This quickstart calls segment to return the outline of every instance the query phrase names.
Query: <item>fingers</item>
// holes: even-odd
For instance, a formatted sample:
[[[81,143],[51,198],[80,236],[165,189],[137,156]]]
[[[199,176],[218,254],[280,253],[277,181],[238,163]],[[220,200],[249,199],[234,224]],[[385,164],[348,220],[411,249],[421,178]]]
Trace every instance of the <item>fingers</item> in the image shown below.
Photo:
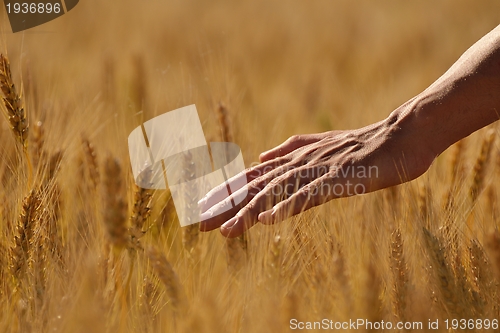
[[[304,211],[313,207],[321,204],[317,197],[316,200],[312,200],[311,193],[314,192],[310,190],[315,182],[309,184],[309,186],[303,188],[290,197],[274,206],[272,209],[265,211],[259,214],[258,219],[260,223],[267,224],[274,224],[282,221],[292,216],[299,214]]]
[[[281,145],[267,152],[263,153],[260,157],[262,164],[250,169],[246,170],[210,191],[199,203],[202,214],[201,215],[200,231],[209,231],[221,226],[221,233],[228,237],[236,237],[258,222],[260,214],[284,200],[288,201],[291,195],[305,204],[313,204],[314,200],[309,199],[305,200],[295,192],[304,193],[300,188],[316,180],[327,172],[312,172],[313,168],[325,170],[325,166],[307,167],[308,159],[303,157],[318,149],[315,145],[311,145],[324,139],[329,136],[339,134],[340,130],[325,133],[299,136],[293,136]],[[300,206],[292,208],[298,213],[304,210]],[[309,144],[312,149],[304,150]]]
[[[247,184],[250,177],[250,170],[246,170],[239,174],[214,188],[205,195],[198,203],[199,208],[202,215],[208,211],[212,207],[217,204],[222,204],[228,196],[229,191],[233,192],[237,192]]]
[[[265,162],[276,158],[284,156],[297,149],[306,145],[320,141],[325,135],[323,134],[314,134],[310,135],[296,135],[289,138],[285,142],[278,146],[272,149],[267,151],[260,154],[259,158],[261,162]]]
[[[228,190],[233,193],[248,186],[251,182],[260,177],[267,174],[290,160],[286,159],[277,159],[266,162],[252,168],[247,169],[211,190],[198,202],[201,213],[205,213],[210,208],[224,200],[227,196]]]
[[[318,171],[318,167],[311,167],[307,168],[302,168],[293,170],[267,184],[264,189],[255,195],[248,204],[243,207],[236,215],[221,226],[221,233],[227,237],[235,237],[240,235],[258,222],[258,217],[261,212],[271,208],[274,205],[291,196],[306,184],[315,179]]]
[[[217,228],[232,217],[241,209],[270,182],[284,174],[288,167],[294,167],[290,165],[276,167],[279,163],[283,163],[284,159],[279,159],[267,164],[271,171],[265,170],[256,166],[257,171],[252,169],[253,175],[247,176],[249,180],[256,174],[264,173],[264,175],[254,179],[234,192],[227,196],[227,189],[221,186],[226,186],[223,184],[207,194],[205,199],[200,200],[200,206],[202,206],[202,213],[200,216],[200,231],[209,231]],[[227,182],[231,183],[231,179]]]
[[[293,195],[285,200],[275,205],[273,208],[259,214],[258,221],[264,224],[272,224],[280,222],[290,217],[301,213],[311,208],[318,206],[336,198],[345,197],[358,194],[362,194],[361,190],[356,187],[362,186],[363,192],[365,188],[364,184],[354,184],[347,180],[334,177],[329,173],[308,184],[302,188]]]
[[[250,190],[249,189],[244,199],[238,204],[233,206],[235,196],[240,196],[244,195],[247,190],[246,188],[242,188],[232,194],[228,197],[218,203],[200,215],[200,231],[209,231],[215,229],[219,227],[225,222],[234,217],[236,213],[246,205],[250,200],[259,190],[258,188],[254,187]]]

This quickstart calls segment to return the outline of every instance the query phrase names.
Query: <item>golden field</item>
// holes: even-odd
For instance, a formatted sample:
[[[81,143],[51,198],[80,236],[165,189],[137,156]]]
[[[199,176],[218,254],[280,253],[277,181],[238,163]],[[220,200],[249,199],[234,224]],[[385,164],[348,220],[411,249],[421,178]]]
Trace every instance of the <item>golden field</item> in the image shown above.
[[[498,127],[480,130],[440,156],[425,175],[410,183],[366,195],[336,200],[274,226],[255,225],[247,234],[247,246],[225,240],[217,231],[199,234],[179,227],[168,191],[149,192],[134,187],[127,147],[128,133],[147,119],[185,105],[196,104],[208,140],[222,140],[224,129],[219,120],[218,104],[226,105],[229,136],[242,148],[246,166],[258,160],[259,153],[275,146],[294,134],[356,128],[378,121],[433,82],[475,41],[499,24],[500,1],[359,1],[333,0],[301,1],[171,1],[165,0],[125,1],[82,0],[75,9],[58,19],[27,31],[12,35],[4,8],[0,10],[0,52],[9,58],[14,84],[29,125],[24,140],[10,127],[8,106],[1,104],[3,117],[0,121],[0,332],[289,332],[290,320],[347,322],[363,319],[375,322],[422,322],[425,332],[429,321],[439,320],[439,332],[446,332],[445,319],[500,320],[500,234],[496,231],[500,214],[498,178],[500,174]]]

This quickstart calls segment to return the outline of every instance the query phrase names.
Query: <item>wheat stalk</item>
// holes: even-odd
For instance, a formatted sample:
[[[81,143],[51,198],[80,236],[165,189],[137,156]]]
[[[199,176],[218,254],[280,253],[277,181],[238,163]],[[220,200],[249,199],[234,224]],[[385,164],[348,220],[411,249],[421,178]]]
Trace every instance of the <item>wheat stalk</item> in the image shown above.
[[[476,290],[472,290],[473,300],[472,304],[474,305],[475,311],[478,316],[482,316],[484,314],[486,303],[486,296],[490,293],[489,286],[489,282],[491,279],[489,272],[489,265],[483,250],[479,243],[476,239],[472,239],[468,250],[469,254],[470,271],[472,278],[472,282]]]
[[[431,264],[430,269],[433,280],[437,286],[441,301],[442,301],[446,311],[457,318],[461,318],[462,311],[462,307],[458,305],[457,290],[454,278],[446,262],[444,250],[439,241],[438,238],[433,235],[425,228],[423,228],[424,241],[430,258]]]
[[[283,244],[279,235],[276,235],[273,239],[271,243],[270,252],[270,259],[269,264],[271,267],[273,276],[278,275],[280,270],[281,264],[281,256],[282,248]]]
[[[247,234],[245,233],[235,238],[227,238],[226,241],[227,254],[228,258],[229,266],[239,267],[246,256],[247,242]],[[219,102],[216,111],[219,124],[221,131],[221,138],[223,142],[232,142],[233,138],[231,130],[231,124],[228,109],[223,102]],[[226,153],[226,158],[229,159],[229,153]]]
[[[47,210],[43,209],[40,213],[39,216],[35,222],[33,233],[31,238],[29,241],[30,249],[29,264],[30,272],[34,279],[34,283],[38,298],[42,298],[47,283],[48,275],[47,277],[48,263],[47,251],[52,244],[48,234],[49,232],[47,224]]]
[[[44,124],[40,121],[39,121],[35,123],[35,124],[32,131],[33,136],[32,137],[32,145],[33,163],[36,169],[40,165],[40,161],[43,157],[44,152],[43,148],[45,143],[45,133],[43,125]]]
[[[469,255],[471,267],[471,271],[473,278],[473,282],[478,290],[482,290],[481,289],[486,281],[485,280],[487,275],[487,271],[488,264],[484,255],[484,253],[479,243],[476,239],[472,239],[469,248]]]
[[[417,199],[418,209],[420,219],[424,222],[425,226],[428,227],[431,219],[431,212],[432,194],[431,190],[427,184],[423,184],[419,189],[418,195]]]
[[[138,248],[142,248],[138,240],[144,235],[143,227],[145,222],[150,215],[151,211],[151,206],[153,191],[149,189],[142,188],[135,184],[134,202],[132,210],[131,221],[131,225],[130,232],[132,240],[132,244]],[[139,182],[142,184],[151,184],[151,172],[146,172],[141,174],[142,180]]]
[[[81,140],[84,154],[84,158],[87,166],[88,176],[92,185],[94,189],[98,186],[100,178],[99,168],[98,163],[97,154],[94,145],[84,136],[82,136]]]
[[[444,207],[447,212],[452,212],[455,204],[454,200],[457,190],[457,184],[458,180],[462,179],[464,175],[463,166],[463,161],[465,153],[465,140],[459,140],[454,146],[453,154],[451,158],[450,165],[451,165],[450,172],[451,175],[450,186],[445,198],[445,203]]]
[[[13,276],[19,279],[28,260],[29,256],[30,246],[33,235],[34,225],[39,213],[41,200],[40,200],[39,195],[35,190],[31,190],[29,194],[24,198],[22,208],[16,229],[16,234],[14,237],[14,245],[11,249],[11,272]]]
[[[134,74],[133,85],[133,91],[132,93],[134,105],[137,111],[142,111],[143,116],[149,109],[147,87],[147,76],[146,69],[144,63],[144,58],[140,55],[136,55],[133,59]]]
[[[159,220],[157,222],[159,230],[172,226],[174,221],[178,220],[174,202],[171,192],[167,188],[165,198],[163,202]]]
[[[365,290],[364,299],[366,315],[367,320],[371,322],[377,322],[381,320],[382,310],[382,304],[380,298],[381,285],[381,281],[378,273],[373,262],[370,262],[368,265],[365,278]],[[376,329],[372,327],[367,330],[369,332],[376,332]]]
[[[2,54],[0,54],[0,89],[3,93],[4,97],[2,97],[6,112],[4,113],[17,140],[22,146],[28,168],[28,183],[31,183],[32,175],[32,166],[28,154],[28,135],[29,123],[24,109],[22,105],[21,98],[17,91],[13,82],[9,60]]]
[[[393,306],[395,315],[399,320],[404,321],[405,319],[405,312],[407,304],[408,286],[408,268],[404,254],[403,243],[401,232],[399,228],[392,233],[391,250],[391,267],[393,278]]]
[[[102,79],[103,89],[104,95],[104,99],[108,104],[112,105],[116,102],[116,98],[115,79],[116,75],[115,63],[112,58],[107,57],[104,62],[104,67]]]
[[[496,274],[496,278],[500,283],[500,232],[496,229],[488,235],[486,245],[491,262]]]
[[[182,243],[184,248],[187,252],[189,257],[192,259],[196,258],[197,254],[197,247],[199,235],[199,225],[194,222],[198,220],[198,207],[196,199],[196,194],[197,190],[195,184],[191,184],[184,196],[185,217],[188,221],[188,224],[182,228]],[[196,177],[196,167],[190,151],[184,153],[184,167],[182,171],[184,181],[188,183]]]
[[[25,149],[27,148],[28,130],[29,127],[24,108],[23,108],[20,96],[16,90],[12,77],[9,60],[2,54],[0,54],[0,87],[4,95],[3,101],[6,109],[6,115],[12,129],[18,141],[23,147]]]
[[[346,265],[346,259],[341,246],[338,242],[335,246],[335,242],[332,238],[330,249],[331,249],[332,263],[333,273],[336,278],[336,283],[338,286],[337,290],[340,292],[344,303],[347,316],[350,315],[353,307],[352,303],[351,294],[351,286],[349,280],[349,276],[348,271]]]
[[[479,155],[474,166],[474,171],[473,181],[470,190],[470,195],[472,203],[475,203],[478,197],[484,186],[484,179],[486,174],[487,168],[488,163],[491,155],[491,152],[495,135],[494,131],[489,131],[486,136],[482,143],[481,150]]]
[[[105,175],[104,185],[105,189],[104,196],[104,220],[109,238],[112,244],[118,248],[121,248],[127,245],[126,209],[126,204],[122,196],[122,176],[120,162],[111,156],[106,159],[104,171]]]
[[[170,299],[172,307],[176,310],[182,310],[185,305],[185,294],[177,275],[169,262],[164,255],[157,249],[153,247],[148,247],[146,253],[148,259],[156,274],[165,287],[167,294]]]

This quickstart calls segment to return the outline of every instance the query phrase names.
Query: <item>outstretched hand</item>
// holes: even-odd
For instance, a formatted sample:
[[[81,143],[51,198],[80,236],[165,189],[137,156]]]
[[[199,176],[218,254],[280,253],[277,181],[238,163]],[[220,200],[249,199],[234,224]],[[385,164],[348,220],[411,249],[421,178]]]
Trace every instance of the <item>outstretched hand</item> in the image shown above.
[[[500,118],[500,95],[497,90],[500,85],[500,24],[467,50],[453,66],[424,91],[398,108],[386,119],[378,123],[356,130],[326,132],[321,134],[293,136],[281,145],[260,155],[261,164],[246,170],[228,181],[233,190],[237,184],[248,184],[234,192],[226,199],[224,195],[229,188],[227,184],[223,184],[208,193],[199,203],[202,211],[200,229],[205,232],[220,227],[223,236],[234,237],[240,235],[258,222],[272,224],[333,199],[371,192],[417,178],[428,169],[434,159],[452,144]]]
[[[398,184],[416,178],[428,169],[435,156],[423,147],[417,147],[413,131],[403,129],[410,120],[395,111],[387,120],[357,130],[324,132],[326,133],[293,136],[279,146],[260,155],[261,164],[246,170],[229,180],[229,184],[242,184],[242,177],[246,178],[247,185],[232,193],[228,198],[224,198],[224,194],[227,190],[227,184],[223,184],[209,192],[199,203],[202,212],[200,230],[207,231],[219,228],[224,236],[231,237],[239,236],[258,222],[265,224],[275,223],[336,198],[362,194]],[[239,202],[234,199],[246,194],[246,198],[233,208],[231,202]]]

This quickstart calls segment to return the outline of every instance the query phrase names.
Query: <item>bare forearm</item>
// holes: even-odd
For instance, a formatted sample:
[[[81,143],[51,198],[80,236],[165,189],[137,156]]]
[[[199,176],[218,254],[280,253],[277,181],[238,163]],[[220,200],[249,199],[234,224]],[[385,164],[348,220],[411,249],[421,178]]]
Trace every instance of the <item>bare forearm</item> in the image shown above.
[[[229,182],[232,190],[236,184],[246,184],[227,197],[227,184],[211,191],[200,203],[203,214],[201,230],[207,231],[220,227],[224,236],[233,237],[240,235],[258,221],[267,224],[275,223],[336,198],[374,191],[417,178],[428,169],[435,157],[455,142],[477,130],[499,119],[500,103],[500,25],[474,45],[441,77],[427,89],[395,110],[390,116],[379,122],[360,129],[328,132],[318,134],[294,136],[279,146],[260,155],[262,164],[247,170]],[[374,166],[377,170],[376,175],[361,176],[348,173],[339,174],[338,170],[367,170]],[[351,185],[362,192],[353,193],[344,190]],[[241,202],[237,207],[231,203],[237,200]],[[240,181],[244,176],[248,182]],[[289,192],[290,184],[294,190]],[[220,203],[220,197],[226,198]],[[242,202],[241,195],[246,196]]]
[[[500,118],[500,26],[498,26],[466,51],[451,68],[428,88],[395,112],[401,118],[405,119],[407,123],[411,123],[411,127],[416,127],[421,143],[436,156],[443,152],[452,144]]]

